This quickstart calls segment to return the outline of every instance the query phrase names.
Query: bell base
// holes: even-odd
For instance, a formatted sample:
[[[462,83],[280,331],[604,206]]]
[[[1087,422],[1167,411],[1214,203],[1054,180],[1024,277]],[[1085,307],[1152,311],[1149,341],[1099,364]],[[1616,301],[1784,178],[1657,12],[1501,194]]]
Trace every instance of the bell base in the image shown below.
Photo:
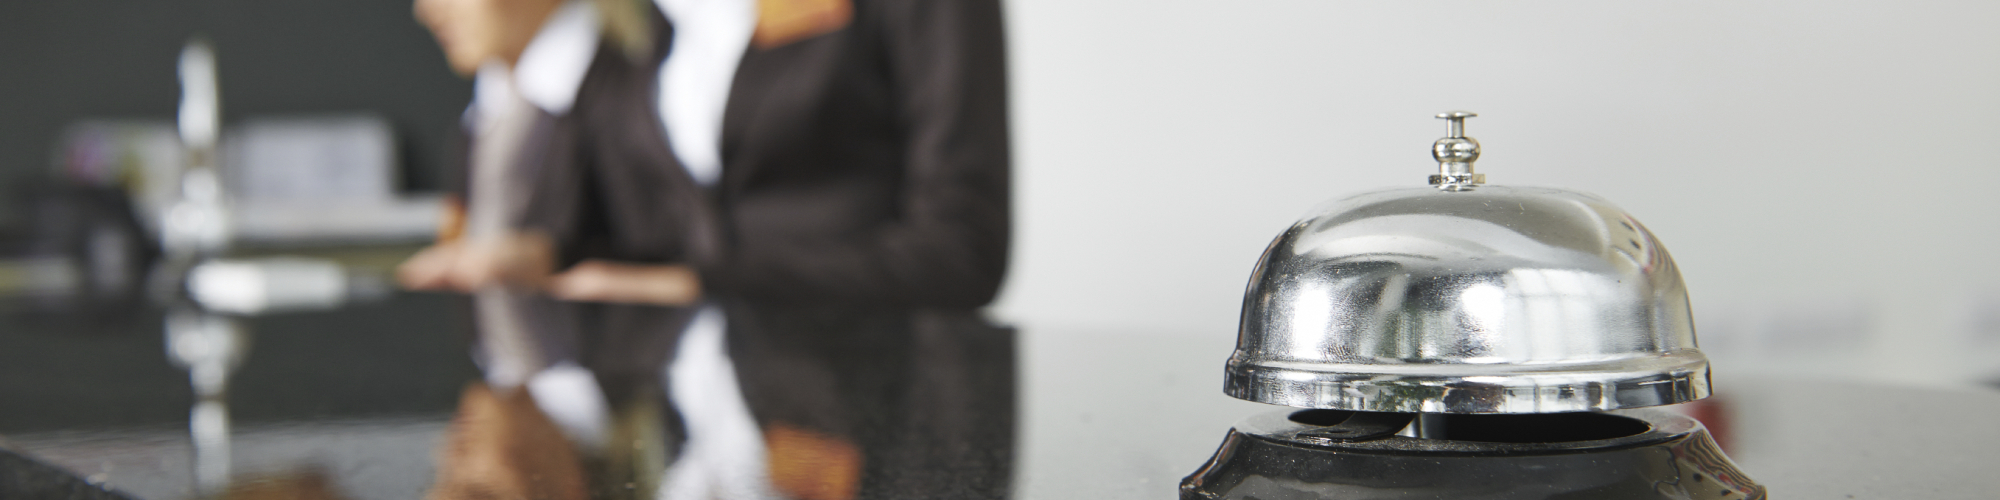
[[[1741,472],[1722,452],[1699,422],[1686,416],[1654,410],[1534,415],[1449,415],[1445,439],[1418,439],[1394,434],[1410,421],[1410,415],[1326,410],[1285,410],[1252,416],[1231,430],[1212,460],[1180,483],[1182,500],[1460,498],[1530,499],[1573,498],[1684,499],[1765,499],[1768,492]]]
[[[1602,366],[1561,366],[1539,371],[1514,367],[1504,370],[1478,365],[1373,366],[1369,365],[1324,366],[1302,369],[1231,360],[1225,370],[1225,394],[1243,400],[1283,406],[1376,412],[1433,413],[1550,413],[1617,410],[1683,403],[1706,398],[1710,393],[1708,361],[1697,351],[1688,350],[1644,359],[1607,362]],[[1393,368],[1410,373],[1385,371]]]

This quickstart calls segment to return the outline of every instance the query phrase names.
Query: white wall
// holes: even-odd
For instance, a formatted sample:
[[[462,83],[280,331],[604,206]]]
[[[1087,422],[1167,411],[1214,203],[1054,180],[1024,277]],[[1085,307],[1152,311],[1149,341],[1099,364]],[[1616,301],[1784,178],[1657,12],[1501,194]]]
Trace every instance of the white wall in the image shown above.
[[[1427,150],[1445,127],[1430,115],[1453,108],[1477,111],[1467,130],[1485,146],[1479,168],[1495,184],[1555,186],[1602,194],[1637,215],[1674,253],[1691,288],[1704,348],[1717,360],[1717,372],[1787,369],[1925,382],[1961,381],[2000,373],[2000,130],[2000,3],[1930,1],[1424,2],[1010,0],[1009,10],[1017,156],[1017,242],[1013,272],[997,312],[1033,331],[1100,329],[1155,333],[1181,339],[1233,338],[1243,284],[1267,241],[1317,202],[1365,189],[1420,186],[1435,167]]]

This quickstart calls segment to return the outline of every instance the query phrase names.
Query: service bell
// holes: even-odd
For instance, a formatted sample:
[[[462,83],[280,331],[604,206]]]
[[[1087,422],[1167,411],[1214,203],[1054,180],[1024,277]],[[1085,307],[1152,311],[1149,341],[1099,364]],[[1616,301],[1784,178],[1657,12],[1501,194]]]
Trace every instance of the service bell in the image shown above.
[[[1431,148],[1440,168],[1427,187],[1370,192],[1339,199],[1312,211],[1269,244],[1252,274],[1242,309],[1237,347],[1226,365],[1225,392],[1233,398],[1296,407],[1248,417],[1230,430],[1213,458],[1180,483],[1183,500],[1475,498],[1538,500],[1589,498],[1704,500],[1763,499],[1767,490],[1735,468],[1700,422],[1680,413],[1642,408],[1697,400],[1709,395],[1708,363],[1696,346],[1686,290],[1674,262],[1654,236],[1633,217],[1597,196],[1559,189],[1489,186],[1474,168],[1481,145],[1463,133],[1467,112],[1450,112],[1448,134]]]
[[[1251,276],[1242,311],[1237,348],[1226,364],[1226,394],[1240,399],[1296,407],[1387,412],[1464,413],[1544,413],[1627,408],[1682,403],[1709,395],[1707,358],[1698,350],[1683,280],[1667,251],[1637,219],[1598,196],[1558,189],[1483,185],[1484,175],[1472,172],[1481,145],[1463,133],[1467,111],[1438,115],[1449,121],[1449,134],[1432,147],[1441,168],[1426,187],[1377,191],[1346,197],[1321,206],[1291,226],[1269,245]]]

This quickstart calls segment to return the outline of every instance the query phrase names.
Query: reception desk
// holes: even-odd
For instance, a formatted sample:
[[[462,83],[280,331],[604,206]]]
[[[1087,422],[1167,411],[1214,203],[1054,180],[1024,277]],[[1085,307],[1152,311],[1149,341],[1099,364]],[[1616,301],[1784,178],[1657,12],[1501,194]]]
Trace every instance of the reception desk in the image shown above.
[[[826,352],[830,377],[875,382],[791,402],[753,395],[753,412],[784,405],[849,415],[850,430],[837,438],[859,451],[850,498],[1163,499],[1178,496],[1178,482],[1208,459],[1234,422],[1276,407],[1231,399],[1221,393],[1221,367],[1233,340],[1226,335],[1178,336],[1104,330],[1024,326],[904,340],[895,358],[851,363],[855,352]],[[396,294],[335,309],[235,317],[248,341],[226,392],[228,477],[232,490],[254,485],[314,488],[352,499],[419,497],[430,489],[464,387],[477,379],[463,297],[434,294]],[[183,499],[197,497],[197,442],[190,437],[190,411],[196,400],[188,372],[172,363],[163,329],[169,312],[143,309],[123,316],[10,313],[0,322],[0,445],[14,492],[81,485],[105,490],[103,498]],[[1716,396],[1687,410],[1704,420],[1739,466],[1781,498],[1988,498],[2000,485],[1992,465],[2000,462],[2000,390],[1898,387],[1840,381],[1738,376],[1722,365],[1714,373]],[[758,374],[797,374],[779,358],[737,359],[745,387],[783,386]],[[669,425],[666,460],[690,437]]]

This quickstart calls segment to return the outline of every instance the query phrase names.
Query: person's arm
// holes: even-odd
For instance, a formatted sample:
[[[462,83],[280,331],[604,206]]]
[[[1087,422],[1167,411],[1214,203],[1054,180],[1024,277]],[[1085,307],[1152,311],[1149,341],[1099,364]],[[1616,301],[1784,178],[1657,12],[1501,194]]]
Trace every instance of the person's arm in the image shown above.
[[[548,282],[547,291],[554,298],[573,301],[645,304],[676,306],[692,304],[702,297],[701,279],[694,269],[684,265],[631,263],[591,259],[583,261],[556,275]]]
[[[424,249],[398,267],[398,280],[408,289],[467,292],[492,285],[523,289],[543,289],[555,271],[581,260],[584,246],[594,227],[593,213],[582,201],[590,199],[588,172],[577,165],[588,161],[585,150],[576,146],[577,132],[569,118],[558,118],[545,138],[547,143],[531,150],[542,155],[529,172],[534,188],[529,191],[522,220],[514,221],[519,227],[501,234],[464,235],[466,208],[463,201],[479,194],[470,192],[469,169],[463,153],[448,167],[447,184],[450,190],[444,222],[440,227],[438,243]]]
[[[862,6],[878,11],[859,15],[880,15],[883,39],[904,131],[902,156],[905,161],[900,219],[856,237],[802,241],[795,239],[758,240],[741,234],[719,261],[698,266],[701,283],[709,292],[770,299],[833,300],[917,306],[975,307],[993,300],[1005,272],[1009,239],[1009,149],[1004,42],[997,0],[891,0]]]
[[[469,170],[468,166],[469,136],[461,126],[451,133],[451,153],[443,168],[445,193],[441,202],[441,214],[434,243],[413,255],[398,266],[395,276],[401,286],[414,290],[446,290],[451,288],[451,276],[460,248],[458,244],[464,231]]]

